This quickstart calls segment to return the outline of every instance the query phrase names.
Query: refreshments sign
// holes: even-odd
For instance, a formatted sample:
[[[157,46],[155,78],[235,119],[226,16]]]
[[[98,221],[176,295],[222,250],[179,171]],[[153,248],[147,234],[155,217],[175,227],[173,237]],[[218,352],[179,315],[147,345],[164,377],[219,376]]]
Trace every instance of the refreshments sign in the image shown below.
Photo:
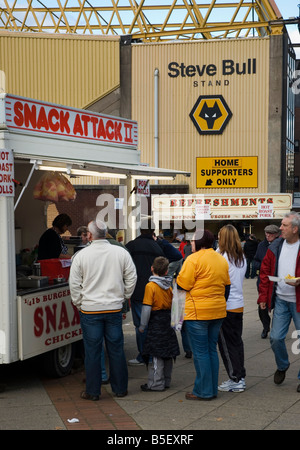
[[[56,135],[87,140],[98,140],[100,143],[122,145],[136,149],[138,144],[137,122],[112,116],[108,116],[90,111],[72,108],[11,95],[7,94],[5,98],[5,122],[8,128],[37,133]]]
[[[287,193],[265,194],[242,194],[222,196],[218,194],[213,195],[191,194],[180,194],[169,195],[165,194],[157,195],[152,195],[152,213],[156,220],[184,221],[185,220],[215,220],[226,219],[230,220],[257,219],[280,219],[292,209],[292,195]]]

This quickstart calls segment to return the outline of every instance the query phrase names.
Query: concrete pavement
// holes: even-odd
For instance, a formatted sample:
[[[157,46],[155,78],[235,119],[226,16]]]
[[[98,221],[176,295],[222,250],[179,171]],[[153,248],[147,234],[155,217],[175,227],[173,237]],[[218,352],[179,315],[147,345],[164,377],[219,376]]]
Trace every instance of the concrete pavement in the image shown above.
[[[243,338],[245,351],[246,383],[246,391],[239,393],[219,392],[218,397],[210,402],[198,402],[185,399],[185,393],[192,390],[195,376],[193,361],[184,357],[184,352],[177,358],[174,368],[171,386],[167,391],[159,393],[153,392],[141,392],[140,385],[147,380],[146,370],[143,366],[135,367],[129,367],[129,396],[116,400],[129,415],[145,430],[261,430],[265,429],[274,430],[300,430],[300,394],[295,390],[300,382],[297,378],[300,365],[300,356],[292,353],[292,345],[297,346],[300,353],[300,346],[291,335],[294,328],[292,323],[288,336],[287,345],[290,356],[290,367],[286,374],[286,378],[282,385],[274,385],[273,376],[276,369],[273,353],[270,347],[269,339],[261,339],[262,326],[258,317],[256,280],[245,279],[244,284],[245,305]],[[124,329],[128,359],[136,356],[135,348],[132,344],[132,327],[130,323],[124,323]],[[228,380],[221,358],[219,381]]]
[[[6,379],[7,388],[0,396],[0,430],[67,430],[100,430],[170,430],[183,432],[201,430],[300,430],[300,393],[295,391],[299,382],[297,377],[300,366],[300,359],[299,355],[300,345],[292,335],[294,328],[292,324],[288,335],[287,346],[289,350],[291,364],[283,384],[278,386],[273,383],[273,375],[276,369],[273,353],[270,347],[269,339],[260,339],[262,327],[258,317],[256,299],[256,280],[249,279],[244,282],[245,303],[243,340],[245,349],[246,389],[243,393],[234,393],[220,392],[217,398],[208,402],[187,401],[184,394],[192,390],[195,374],[193,359],[185,359],[183,350],[174,365],[171,388],[163,392],[142,392],[139,386],[147,381],[147,371],[145,366],[129,367],[129,392],[127,397],[121,398],[112,397],[110,385],[104,386],[100,402],[89,402],[79,398],[80,393],[84,388],[82,381],[84,374],[83,367],[79,368],[68,377],[53,380],[40,378],[28,362],[25,366],[16,365],[18,370],[8,369]],[[135,332],[129,312],[123,326],[125,338],[125,351],[128,360],[136,356]],[[220,383],[228,378],[220,358]],[[78,418],[79,422],[70,424],[67,419]],[[298,352],[292,352],[293,345]],[[25,367],[21,373],[19,367]],[[178,337],[181,345],[180,333]]]

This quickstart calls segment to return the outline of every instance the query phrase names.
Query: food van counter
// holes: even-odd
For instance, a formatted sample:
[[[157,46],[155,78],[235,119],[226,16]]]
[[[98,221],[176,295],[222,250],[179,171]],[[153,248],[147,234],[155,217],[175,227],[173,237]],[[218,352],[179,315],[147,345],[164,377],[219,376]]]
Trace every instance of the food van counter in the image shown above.
[[[45,291],[56,289],[59,287],[62,287],[69,286],[68,282],[66,281],[64,282],[62,282],[45,286],[39,287],[34,287],[19,289],[17,289],[17,296],[25,296],[29,294],[42,292]]]

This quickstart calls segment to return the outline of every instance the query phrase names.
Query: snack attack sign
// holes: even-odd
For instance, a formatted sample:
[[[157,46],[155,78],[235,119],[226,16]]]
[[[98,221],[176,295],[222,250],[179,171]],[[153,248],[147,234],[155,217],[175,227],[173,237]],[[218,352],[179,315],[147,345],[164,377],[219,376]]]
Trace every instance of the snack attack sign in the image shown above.
[[[112,116],[108,116],[101,114],[92,112],[34,100],[7,94],[5,98],[5,123],[9,129],[27,131],[31,133],[41,133],[45,135],[56,135],[87,140],[95,140],[106,144],[126,146],[130,148],[136,149],[138,144],[138,137],[137,122]]]

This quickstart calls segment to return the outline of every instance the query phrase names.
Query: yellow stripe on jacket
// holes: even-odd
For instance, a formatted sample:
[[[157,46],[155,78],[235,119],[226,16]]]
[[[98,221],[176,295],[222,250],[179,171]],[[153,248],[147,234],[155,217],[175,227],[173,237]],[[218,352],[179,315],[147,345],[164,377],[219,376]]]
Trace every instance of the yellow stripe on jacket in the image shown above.
[[[177,282],[180,287],[187,291],[185,309],[185,315],[184,320],[209,320],[218,319],[226,317],[225,285],[230,285],[229,268],[227,261],[224,257],[212,249],[202,249],[190,255],[186,260],[177,278]]]

